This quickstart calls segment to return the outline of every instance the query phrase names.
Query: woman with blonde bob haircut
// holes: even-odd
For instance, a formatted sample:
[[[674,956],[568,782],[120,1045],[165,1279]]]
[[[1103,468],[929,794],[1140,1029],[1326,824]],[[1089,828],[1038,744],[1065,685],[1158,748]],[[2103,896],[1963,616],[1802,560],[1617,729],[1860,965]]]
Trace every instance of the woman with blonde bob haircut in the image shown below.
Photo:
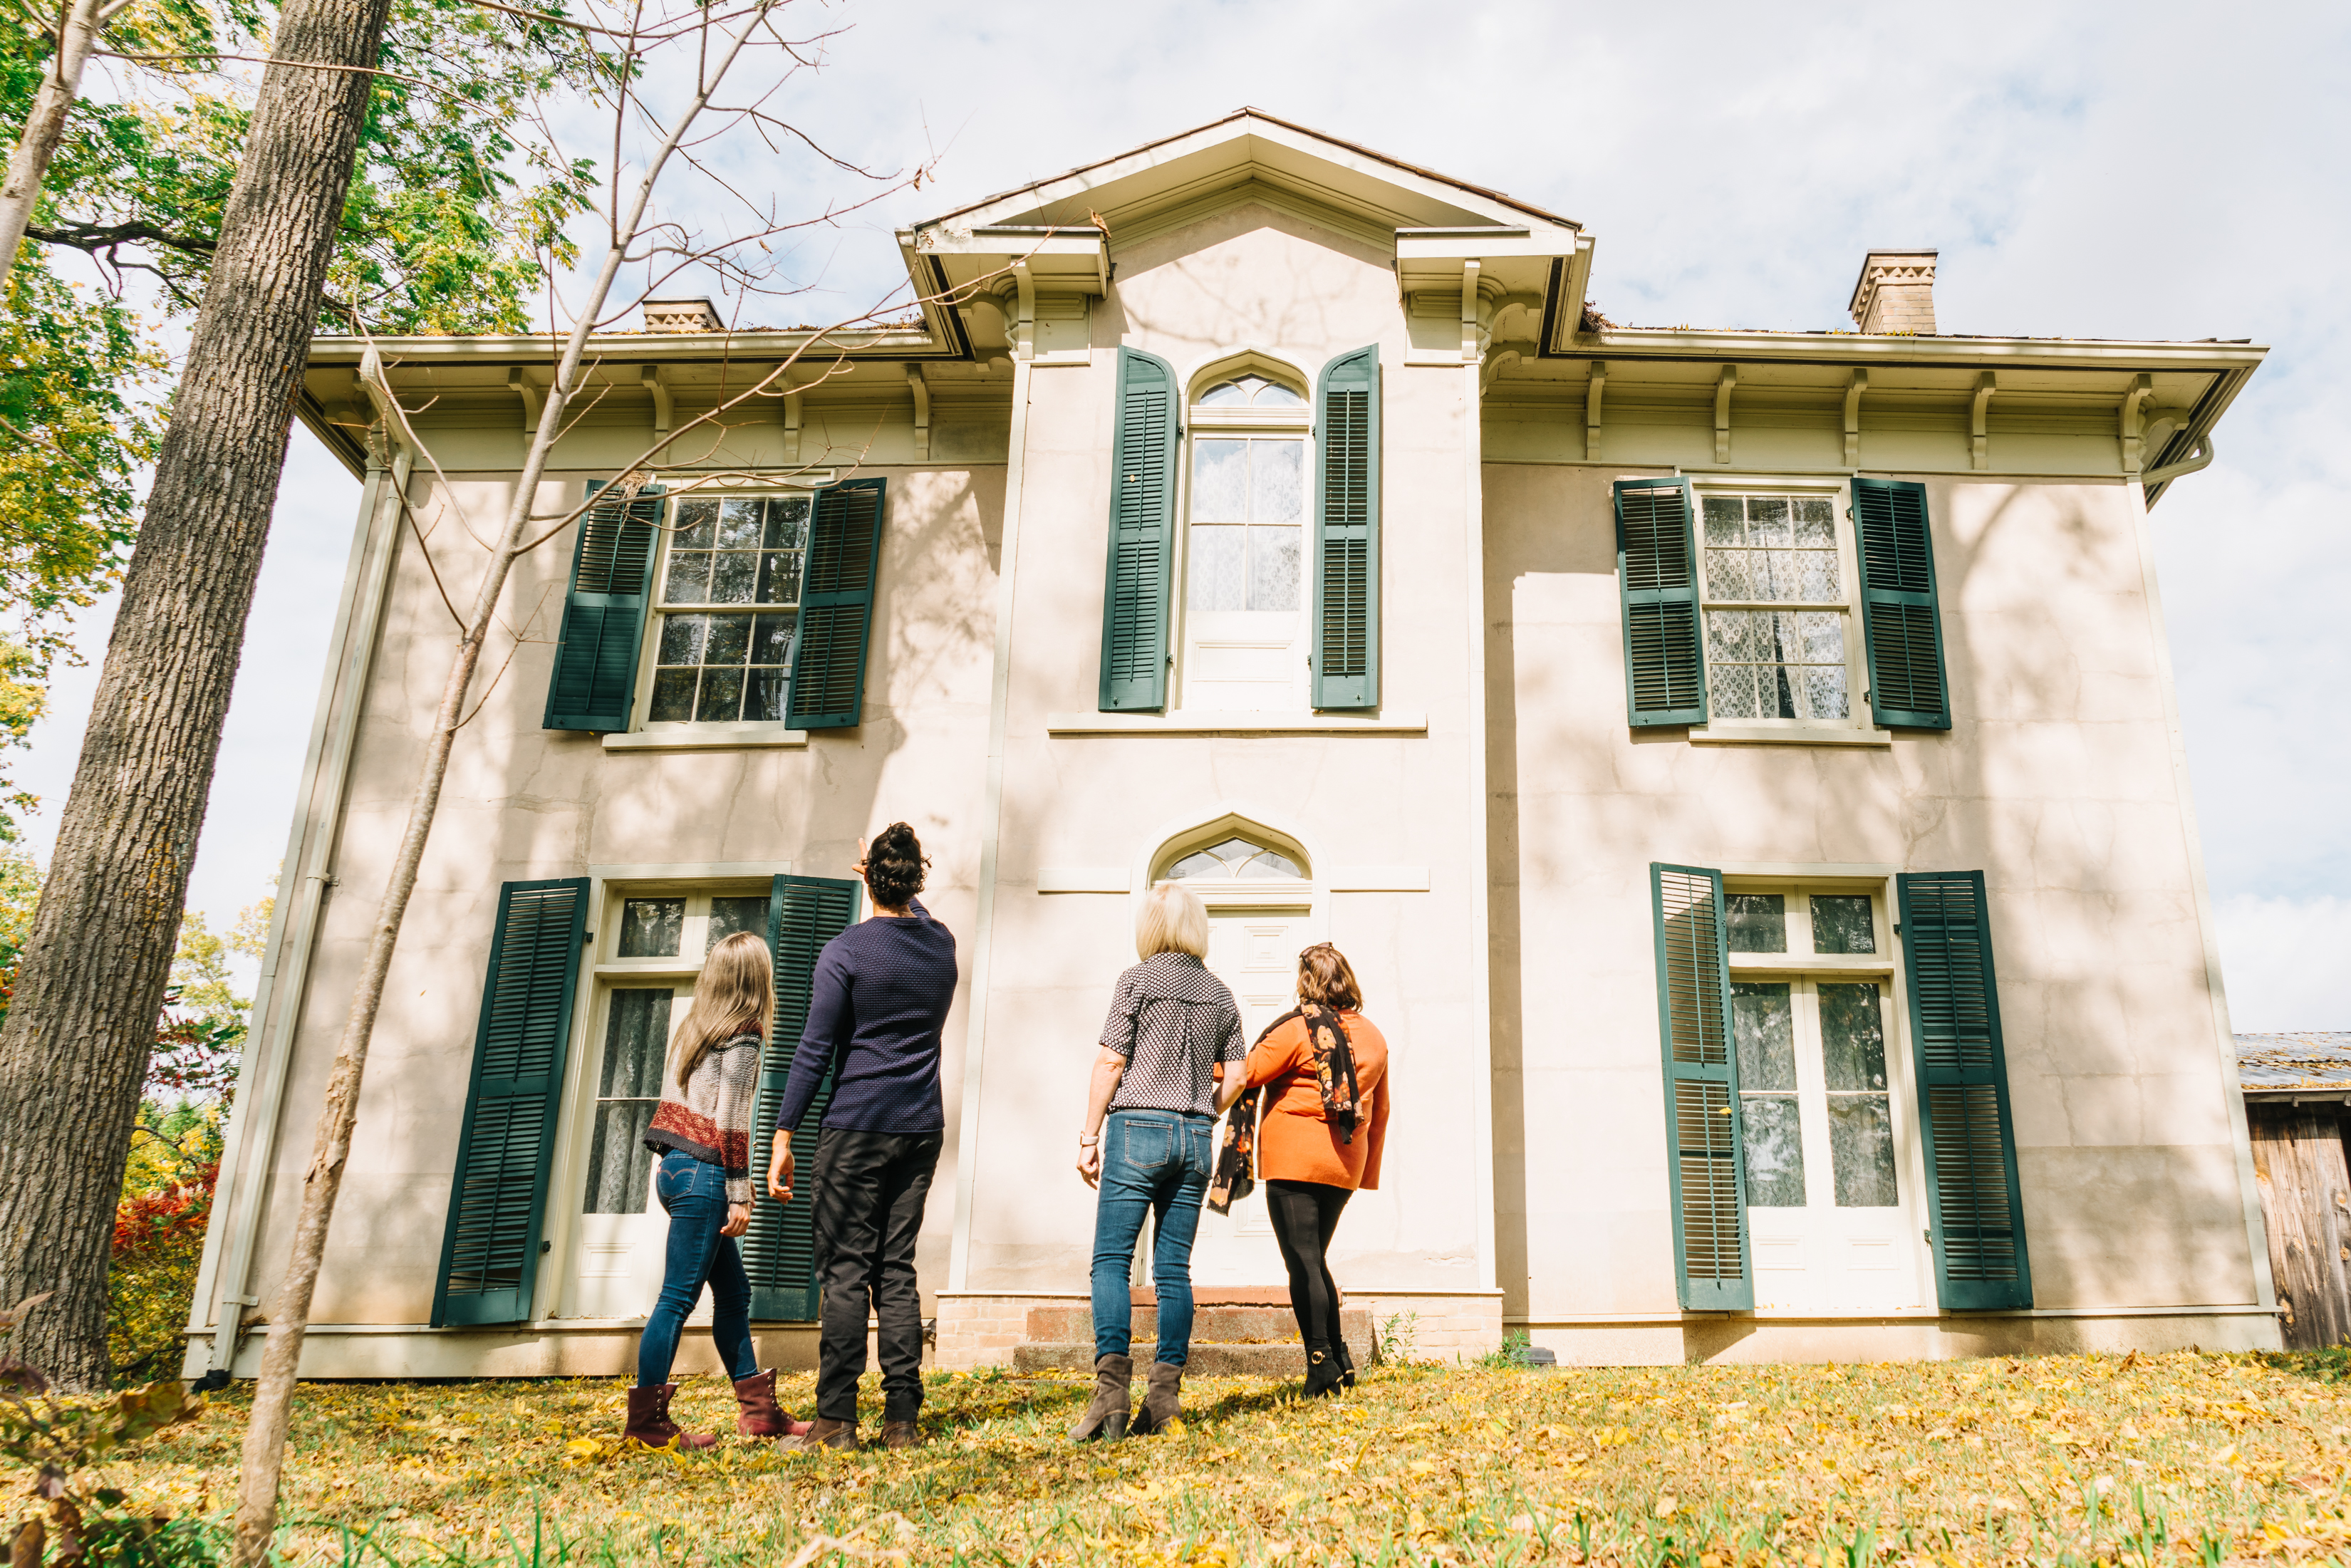
[[[1138,962],[1118,977],[1102,1035],[1076,1165],[1082,1178],[1100,1192],[1091,1280],[1098,1381],[1093,1399],[1071,1435],[1081,1441],[1125,1437],[1131,1419],[1131,1270],[1144,1216],[1155,1216],[1153,1270],[1157,1309],[1157,1346],[1142,1415],[1132,1417],[1135,1435],[1165,1430],[1180,1416],[1180,1388],[1194,1315],[1189,1259],[1210,1176],[1214,1122],[1238,1092],[1238,1071],[1224,1088],[1225,1067],[1247,1056],[1238,1011],[1229,990],[1204,966],[1209,934],[1207,912],[1197,896],[1176,883],[1162,881],[1146,894],[1135,921]]]
[[[752,1213],[751,1135],[762,1047],[773,1026],[773,956],[765,939],[738,931],[713,946],[696,982],[693,1002],[671,1040],[664,1069],[662,1097],[643,1142],[657,1156],[655,1193],[670,1218],[663,1287],[641,1336],[637,1385],[630,1390],[626,1438],[653,1447],[709,1448],[716,1437],[682,1433],[668,1414],[676,1385],[668,1380],[684,1327],[707,1283],[714,1298],[712,1336],[738,1398],[738,1432],[747,1437],[778,1437],[806,1431],[778,1407],[772,1370],[759,1370],[749,1333],[750,1287],[735,1239],[746,1231]]]

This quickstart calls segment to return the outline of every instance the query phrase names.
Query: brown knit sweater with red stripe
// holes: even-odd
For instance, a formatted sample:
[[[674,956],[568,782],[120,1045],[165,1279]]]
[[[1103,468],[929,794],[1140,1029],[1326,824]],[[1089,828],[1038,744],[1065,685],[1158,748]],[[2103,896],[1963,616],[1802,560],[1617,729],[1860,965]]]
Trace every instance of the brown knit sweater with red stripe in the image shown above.
[[[752,1200],[750,1172],[751,1134],[759,1070],[761,1036],[747,1032],[705,1050],[683,1087],[665,1075],[663,1095],[643,1142],[657,1154],[674,1148],[724,1169],[727,1202],[747,1206]]]

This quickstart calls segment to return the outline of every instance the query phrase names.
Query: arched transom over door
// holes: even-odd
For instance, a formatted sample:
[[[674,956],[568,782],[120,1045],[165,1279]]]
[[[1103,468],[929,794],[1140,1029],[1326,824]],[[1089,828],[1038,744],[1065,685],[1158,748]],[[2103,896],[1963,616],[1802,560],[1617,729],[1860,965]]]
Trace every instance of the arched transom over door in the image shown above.
[[[1211,917],[1207,966],[1231,990],[1240,1011],[1245,1040],[1253,1043],[1268,1026],[1295,1006],[1295,976],[1299,952],[1322,939],[1321,903],[1304,847],[1250,823],[1227,822],[1172,841],[1155,860],[1155,876],[1178,881],[1201,897]],[[1227,1218],[1205,1214],[1196,1246],[1193,1278],[1203,1287],[1278,1287],[1285,1278],[1259,1190]]]

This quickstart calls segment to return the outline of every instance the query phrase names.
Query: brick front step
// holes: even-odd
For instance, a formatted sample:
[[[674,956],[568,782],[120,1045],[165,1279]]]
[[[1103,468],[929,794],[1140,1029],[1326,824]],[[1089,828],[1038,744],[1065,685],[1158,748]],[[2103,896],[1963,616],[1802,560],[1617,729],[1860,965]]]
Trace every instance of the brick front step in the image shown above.
[[[1287,1343],[1202,1342],[1196,1339],[1191,1346],[1186,1372],[1192,1376],[1252,1376],[1302,1379],[1306,1371],[1305,1348],[1294,1339]],[[1014,1369],[1024,1375],[1050,1372],[1091,1373],[1094,1364],[1094,1348],[1091,1341],[1026,1343],[1014,1348]],[[1352,1355],[1359,1368],[1371,1365],[1373,1346],[1368,1333],[1360,1337],[1351,1332],[1347,1336]],[[1138,1383],[1145,1376],[1152,1350],[1147,1339],[1137,1345],[1135,1374]]]
[[[1191,1338],[1192,1344],[1300,1342],[1295,1317],[1286,1304],[1280,1307],[1196,1304]],[[1091,1308],[1082,1304],[1031,1308],[1026,1315],[1026,1338],[1032,1343],[1091,1342],[1093,1333]],[[1341,1330],[1352,1348],[1369,1343],[1374,1333],[1369,1309],[1342,1309]],[[1138,1305],[1134,1308],[1131,1333],[1137,1339],[1149,1341],[1157,1335],[1156,1306]],[[1358,1364],[1368,1364],[1368,1358],[1358,1353]]]

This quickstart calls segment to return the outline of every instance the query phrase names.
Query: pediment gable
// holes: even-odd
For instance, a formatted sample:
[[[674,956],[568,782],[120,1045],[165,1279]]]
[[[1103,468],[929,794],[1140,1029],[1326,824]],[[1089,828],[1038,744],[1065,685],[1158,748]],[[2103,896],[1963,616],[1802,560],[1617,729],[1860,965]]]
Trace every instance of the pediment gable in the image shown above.
[[[1387,241],[1400,229],[1509,226],[1575,232],[1579,225],[1496,192],[1445,176],[1246,108],[1218,120],[977,202],[916,226],[915,233],[1008,227],[1090,227],[1098,215],[1119,243],[1249,199],[1307,212],[1317,219]]]

